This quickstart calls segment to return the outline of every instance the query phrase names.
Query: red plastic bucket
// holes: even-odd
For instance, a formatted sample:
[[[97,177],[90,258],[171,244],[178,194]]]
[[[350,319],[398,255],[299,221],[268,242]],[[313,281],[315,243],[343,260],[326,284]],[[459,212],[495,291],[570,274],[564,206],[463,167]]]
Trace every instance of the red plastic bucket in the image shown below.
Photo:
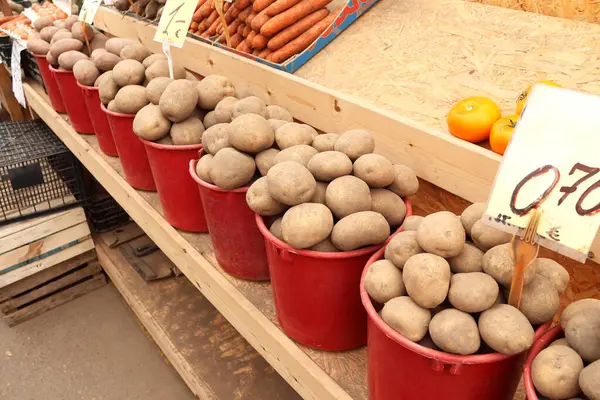
[[[134,188],[142,190],[155,191],[156,187],[149,162],[145,147],[140,138],[135,135],[133,131],[133,121],[136,115],[118,113],[107,110],[101,103],[101,110],[106,113],[113,137],[119,156],[125,177],[126,181]]]
[[[72,71],[65,71],[54,69],[50,64],[49,68],[55,79],[61,94],[64,105],[72,126],[78,133],[85,134],[93,134],[95,133],[86,104],[83,94],[79,87]]]
[[[436,400],[440,399],[449,400],[512,400],[520,380],[526,353],[507,355],[497,353],[463,356],[441,352],[422,346],[407,339],[389,327],[380,317],[364,287],[364,278],[370,265],[383,257],[385,249],[381,249],[371,257],[364,269],[360,284],[360,293],[363,305],[368,314],[368,371],[369,399],[374,400],[392,400],[405,399]],[[550,321],[536,329],[535,340],[545,333],[550,325]]]
[[[59,113],[65,113],[66,111],[60,91],[57,85],[57,81],[52,73],[49,68],[49,65],[47,61],[46,56],[37,55],[32,53],[37,61],[38,67],[42,76],[46,90],[50,100],[50,102],[54,110]]]
[[[533,361],[537,355],[551,343],[556,340],[564,336],[561,325],[557,325],[548,331],[535,341],[531,349],[530,350],[526,360],[523,372],[523,376],[527,400],[539,400],[538,396],[531,377],[531,368]]]
[[[202,144],[177,146],[173,145],[165,145],[140,139],[145,148],[163,210],[163,214],[168,223],[177,228],[191,232],[208,232],[207,224],[202,207],[201,199],[197,187],[188,171],[190,162],[198,156],[198,152],[202,150]]]
[[[225,190],[201,180],[195,172],[198,160],[194,160],[189,163],[189,173],[196,183],[201,197],[209,233],[214,249],[216,258],[222,268],[229,274],[238,278],[252,280],[269,280],[269,271],[263,238],[256,225],[254,213],[247,205],[246,198],[247,187],[230,190]]]
[[[367,338],[367,320],[365,311],[361,303],[359,288],[362,271],[369,258],[388,242],[348,252],[327,253],[295,249],[272,235],[260,215],[256,215],[256,223],[265,240],[277,316],[284,333],[305,346],[326,351],[340,351],[353,349],[365,345]],[[412,214],[411,204],[406,200],[407,216]]]
[[[98,141],[99,146],[102,152],[109,156],[119,157],[116,147],[108,121],[106,114],[102,110],[97,87],[84,86],[77,82],[78,85],[83,94],[87,107]]]

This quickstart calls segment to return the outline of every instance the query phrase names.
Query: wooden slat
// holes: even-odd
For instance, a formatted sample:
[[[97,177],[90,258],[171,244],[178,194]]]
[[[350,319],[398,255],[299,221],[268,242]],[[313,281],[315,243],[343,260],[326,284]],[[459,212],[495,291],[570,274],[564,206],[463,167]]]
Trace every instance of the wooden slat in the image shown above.
[[[8,224],[0,228],[0,239],[5,238],[21,231],[38,225],[52,219],[58,218],[73,211],[71,210],[64,211],[60,211],[54,214],[50,214],[44,215],[40,217],[27,219],[17,222]]]

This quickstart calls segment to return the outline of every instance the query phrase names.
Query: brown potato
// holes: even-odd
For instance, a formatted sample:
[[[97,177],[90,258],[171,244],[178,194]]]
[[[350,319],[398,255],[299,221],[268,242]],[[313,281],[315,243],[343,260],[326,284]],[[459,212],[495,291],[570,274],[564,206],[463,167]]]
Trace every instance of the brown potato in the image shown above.
[[[471,230],[474,224],[482,218],[487,207],[486,203],[473,203],[465,209],[461,215],[461,221],[466,232],[471,237]]]
[[[450,266],[453,273],[483,272],[483,260],[484,252],[471,243],[470,242],[466,242],[461,253],[456,256],[449,259]]]
[[[328,183],[322,182],[317,181],[317,184],[315,193],[311,199],[310,202],[315,203],[326,204],[326,200],[325,198],[327,187],[328,187]]]
[[[264,150],[257,154],[255,158],[256,163],[259,170],[262,176],[266,176],[269,170],[275,163],[275,159],[276,155],[281,151],[272,147],[268,149]]]
[[[210,177],[215,185],[222,189],[234,189],[243,187],[251,181],[254,175],[256,167],[253,157],[228,147],[220,150],[214,155],[210,172]]]
[[[496,351],[503,354],[517,354],[529,349],[533,343],[534,335],[534,330],[527,318],[518,309],[506,304],[498,304],[481,313],[478,322],[479,330],[482,338],[486,344]]]
[[[512,235],[508,233],[487,225],[481,218],[480,220],[475,222],[472,227],[470,236],[477,247],[484,251],[486,251],[498,245],[502,244],[509,243],[512,238]]]
[[[233,120],[229,126],[229,141],[230,145],[241,151],[252,153],[258,153],[271,147],[274,142],[274,134],[266,119],[259,115],[253,114],[243,114]]]
[[[427,334],[431,318],[431,314],[430,310],[422,308],[413,301],[407,296],[403,296],[393,298],[386,302],[381,312],[381,316],[385,323],[391,328],[413,342],[417,342],[423,339]],[[385,286],[385,281],[380,283]],[[365,279],[365,288],[366,286],[366,277]]]
[[[208,128],[203,132],[202,139],[203,150],[213,155],[214,155],[220,150],[224,148],[231,147],[229,144],[229,124],[217,124]]]
[[[40,30],[40,38],[48,43],[50,42],[55,33],[59,32],[59,28],[55,26],[47,26]]]
[[[455,354],[466,355],[475,353],[479,348],[481,343],[477,325],[475,319],[467,313],[451,308],[442,311],[434,315],[431,320],[429,326],[429,332],[432,339],[439,348],[447,352]]]
[[[191,145],[200,144],[202,141],[202,137],[205,130],[201,120],[195,117],[190,117],[185,120],[173,124],[170,131],[170,135],[174,145]]]
[[[160,59],[153,62],[144,72],[145,78],[149,81],[157,77],[171,77],[170,74],[169,65],[167,60],[160,60]],[[175,62],[173,65],[173,79],[186,79],[186,72],[185,68]]]
[[[274,160],[275,164],[285,161],[295,161],[307,167],[309,160],[318,153],[317,150],[310,146],[306,145],[297,145],[295,146],[289,147],[281,151],[275,156]]]
[[[600,310],[589,309],[575,314],[569,321],[566,326],[565,333],[565,337],[571,348],[577,352],[585,362],[592,363],[600,359]]]
[[[234,103],[231,110],[232,120],[234,120],[242,115],[249,114],[255,114],[267,119],[267,107],[263,100],[258,97],[254,96],[251,96],[241,99]]]
[[[60,40],[67,39],[73,39],[72,35],[70,31],[65,29],[60,29],[59,31],[55,33],[50,41],[50,43],[51,47],[52,45]]]
[[[159,100],[159,106],[164,116],[172,122],[180,122],[186,120],[196,108],[198,93],[193,82],[183,79],[179,79],[172,82],[166,87]],[[124,60],[122,63],[127,61],[138,62],[133,60]],[[121,63],[114,69],[116,74],[116,69]]]
[[[198,101],[198,106],[203,109],[209,110],[213,110],[220,101],[226,97],[235,97],[235,89],[233,83],[226,77],[219,75],[209,75],[197,83],[197,89],[199,94]],[[159,61],[154,64],[156,64],[162,61]]]
[[[401,225],[406,215],[406,206],[403,200],[396,194],[386,189],[371,189],[370,191],[372,202],[371,210],[382,214],[386,219],[389,225],[393,227],[397,227]]]
[[[362,211],[370,211],[372,206],[372,201],[370,191],[368,185],[363,181],[351,175],[347,175],[334,179],[328,186],[326,193],[326,204],[337,218],[343,218],[351,214]]]
[[[344,153],[333,151],[325,151],[318,154],[315,148],[315,154],[308,163],[307,167],[315,177],[319,181],[329,182],[339,177],[351,174],[352,172],[352,162]]]
[[[214,111],[211,111],[207,113],[206,114],[203,121],[204,126],[208,129],[209,128],[212,126],[217,124],[216,117]]]
[[[73,38],[85,43],[87,38],[88,41],[90,41],[94,38],[95,32],[93,28],[89,24],[85,23],[76,23],[71,26],[71,31]]]
[[[600,300],[591,298],[584,299],[578,300],[568,305],[563,311],[560,320],[561,326],[565,331],[568,321],[575,315],[581,312],[586,312],[589,310],[596,310],[600,311]]]
[[[268,122],[274,132],[282,126],[288,123],[288,121],[272,119],[268,119]]]
[[[61,54],[58,58],[58,62],[59,66],[65,70],[72,70],[75,64],[76,63],[81,60],[87,60],[88,58],[86,55],[78,51],[67,51]]]
[[[201,180],[208,183],[212,183],[210,176],[210,170],[212,163],[213,155],[210,154],[206,154],[202,157],[201,157],[196,166],[196,173]]]
[[[404,165],[397,164],[393,166],[394,180],[392,184],[387,187],[387,189],[393,192],[402,197],[405,197],[413,195],[418,192],[419,186],[419,182],[416,175],[412,169]]]
[[[102,71],[110,71],[114,69],[117,64],[121,62],[120,57],[106,51],[97,51],[97,53],[94,53],[93,60],[97,68]]]
[[[94,37],[90,42],[90,49],[93,53],[94,50],[100,49],[104,49],[105,51],[105,46],[106,42],[108,39],[106,36],[99,32],[97,32],[94,36]]]
[[[81,51],[83,48],[83,44],[80,40],[65,38],[67,39],[62,39],[56,42],[50,46],[49,53],[53,56],[57,58],[63,53],[69,51]]]
[[[274,216],[283,213],[288,207],[272,198],[268,190],[268,182],[266,177],[261,177],[254,182],[249,188],[246,194],[246,200],[249,207],[256,213],[263,216]]]
[[[167,60],[167,56],[164,54],[160,53],[156,53],[148,56],[142,62],[143,65],[146,69],[150,67],[155,61],[162,60]]]
[[[334,221],[331,212],[325,205],[314,203],[304,203],[292,207],[284,213],[282,224],[282,232],[284,241],[294,248],[301,249],[309,248],[326,239],[330,235],[333,228]]]
[[[394,173],[392,164],[386,157],[376,154],[371,153],[360,156],[353,164],[353,174],[364,181],[372,188],[381,188],[390,185],[394,182]]]
[[[135,114],[144,107],[149,104],[146,94],[146,90],[143,86],[135,85],[130,85],[123,87],[119,90],[114,99],[116,107],[120,110],[121,113],[130,114]]]
[[[370,132],[362,130],[350,130],[340,135],[340,136],[335,143],[334,150],[344,153],[353,161],[357,160],[360,156],[374,152],[375,146],[374,140]]]
[[[423,308],[434,308],[443,303],[447,296],[449,288],[451,275],[449,265],[447,261],[441,257],[433,254],[424,253],[420,253],[410,257],[406,262],[403,268],[403,277],[407,292],[412,299]]]
[[[158,106],[152,104],[148,104],[137,112],[133,122],[133,130],[135,134],[145,140],[154,141],[161,139],[169,133],[171,126],[171,122],[162,115]]]
[[[76,62],[73,67],[73,72],[76,79],[79,83],[85,86],[94,86],[95,81],[99,78],[100,72],[96,67],[94,62],[90,60],[84,59]]]
[[[510,244],[503,244],[494,247],[486,252],[483,257],[483,271],[494,278],[499,283],[506,287],[510,287],[514,270],[514,266],[512,258],[510,254]],[[527,285],[533,280],[536,274],[535,264],[533,264],[526,268],[524,276],[524,284]]]
[[[233,120],[232,115],[233,105],[238,102],[238,99],[234,97],[229,96],[222,99],[216,106],[214,111],[216,120],[220,123],[229,123]]]
[[[107,109],[108,110],[112,112],[120,113],[119,109],[116,107],[115,102],[114,100],[111,100],[106,107]]]
[[[73,25],[78,22],[78,16],[76,15],[71,15],[64,20],[66,29],[71,30]]]
[[[364,280],[364,286],[366,291],[373,300],[378,303],[383,304],[397,297],[405,295],[406,293],[402,278],[402,273],[390,260],[377,260],[368,267]]]
[[[110,75],[108,76],[100,82],[98,87],[99,91],[99,96],[102,103],[106,105],[112,100],[114,99],[116,95],[119,90],[119,86],[117,86],[112,77],[112,70]]]
[[[34,38],[33,39],[29,39],[27,42],[27,49],[32,53],[38,55],[47,55],[50,49],[50,44],[43,40]]]
[[[131,39],[114,37],[107,40],[105,44],[105,47],[107,51],[115,55],[120,56],[122,49],[126,46],[130,44],[135,44],[139,42]]]
[[[333,244],[330,237],[329,237],[324,240],[309,248],[309,250],[319,252],[327,252],[329,253],[334,252],[339,252],[339,251]]]
[[[499,287],[495,280],[490,276],[481,272],[472,272],[468,273],[456,273],[451,278],[448,298],[451,304],[457,309],[469,313],[476,313],[484,311],[492,307],[495,303],[499,293]]]
[[[351,251],[365,246],[381,244],[390,236],[390,228],[386,220],[381,214],[371,211],[361,211],[349,215],[341,219],[335,224],[332,232],[331,239],[335,247],[343,251]]]
[[[271,105],[267,106],[267,119],[273,119],[286,121],[291,122],[293,122],[293,118],[290,112],[286,109],[280,106],[274,105]]]
[[[137,61],[141,63],[147,58],[153,54],[145,46],[140,43],[133,43],[127,45],[123,47],[119,54],[122,59],[132,59]]]
[[[311,145],[313,140],[318,134],[315,129],[308,125],[290,122],[283,125],[275,131],[275,140],[279,148],[282,150],[295,145],[305,144],[306,145]]]
[[[562,339],[558,339],[552,342],[549,346],[561,345],[569,347],[567,340],[564,338],[560,338]]]
[[[425,218],[421,216],[412,215],[407,217],[406,217],[402,226],[404,231],[414,231],[416,232],[418,227],[423,220]]]
[[[534,261],[536,273],[543,276],[553,283],[559,295],[563,293],[566,289],[568,285],[569,281],[569,274],[567,270],[561,265],[557,262],[551,259],[545,258],[538,258]]]
[[[38,18],[33,22],[33,24],[34,28],[39,32],[45,28],[53,25],[53,21],[54,20],[47,16],[42,16]]]
[[[542,395],[552,399],[566,399],[575,396],[581,392],[578,381],[579,375],[583,368],[583,362],[577,353],[571,349],[565,346],[552,346],[541,351],[535,358],[531,366],[531,377],[536,390]]]
[[[427,252],[438,255],[445,258],[450,258],[459,255],[463,249],[466,237],[465,231],[458,217],[447,210],[427,215],[419,225],[417,231],[417,239],[421,247]]]
[[[275,165],[269,169],[267,175],[269,192],[274,199],[284,204],[291,206],[307,202],[312,198],[316,190],[316,181],[308,169],[299,163],[291,161],[286,161]]]
[[[600,399],[600,360],[592,363],[586,367],[580,372],[578,380],[579,385],[586,397],[590,399],[595,400]]]
[[[312,146],[320,152],[330,151],[334,151],[335,143],[340,136],[339,134],[335,133],[328,133],[326,134],[321,134],[314,138],[313,143],[312,141]]]
[[[186,72],[186,78],[184,78],[193,82],[198,82],[199,80],[194,73],[187,71]]]
[[[559,296],[553,283],[541,275],[536,274],[531,282],[524,286],[521,299],[520,308],[521,312],[528,318],[532,325],[542,324],[552,319],[558,310],[559,306]]]
[[[141,85],[144,80],[144,69],[143,65],[139,62],[135,60],[123,60],[116,64],[113,69],[113,78],[116,84],[122,87],[129,85]]]
[[[283,241],[283,238],[281,225],[282,221],[282,217],[277,219],[271,224],[271,225],[269,229],[272,234],[280,240]]]
[[[175,81],[168,77],[157,77],[149,82],[146,87],[146,91],[149,101],[156,105],[159,105],[160,98],[165,90],[169,84]]]
[[[94,83],[94,86],[97,87],[99,86],[103,79],[108,78],[110,78],[112,81],[112,71],[106,71],[108,72],[104,72],[98,77]]]
[[[400,232],[393,236],[386,247],[385,252],[385,259],[390,260],[397,268],[403,269],[407,260],[414,255],[419,254],[424,252],[422,248],[419,245],[416,238],[416,232],[412,231],[403,231],[405,232]]]

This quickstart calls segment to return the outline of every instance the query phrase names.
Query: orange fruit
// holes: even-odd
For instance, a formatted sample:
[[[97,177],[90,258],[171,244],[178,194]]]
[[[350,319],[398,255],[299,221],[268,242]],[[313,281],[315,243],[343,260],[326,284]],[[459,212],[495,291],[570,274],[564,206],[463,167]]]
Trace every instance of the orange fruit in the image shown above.
[[[450,111],[447,117],[447,122],[449,131],[452,135],[464,140],[474,143],[488,139],[492,126],[501,116],[501,111],[497,104],[492,100],[486,97],[475,96],[464,99],[455,104]]]
[[[526,90],[521,93],[517,99],[516,104],[516,115],[520,116],[525,105],[529,94],[534,85],[541,84],[557,87],[561,87],[561,85],[553,81],[549,80],[540,80],[529,86]]]
[[[511,138],[519,116],[517,115],[510,115],[501,118],[494,123],[491,130],[489,139],[491,148],[496,153],[503,155],[509,143]]]

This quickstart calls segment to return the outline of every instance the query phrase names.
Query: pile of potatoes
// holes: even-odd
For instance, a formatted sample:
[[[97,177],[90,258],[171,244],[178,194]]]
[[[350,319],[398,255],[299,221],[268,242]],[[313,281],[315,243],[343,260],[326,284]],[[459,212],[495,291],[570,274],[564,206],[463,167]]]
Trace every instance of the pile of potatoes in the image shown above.
[[[509,249],[511,236],[483,223],[485,204],[477,203],[466,208],[460,217],[446,210],[425,216],[409,216],[404,223],[404,231],[395,235],[386,246],[385,259],[377,261],[370,266],[365,278],[365,289],[375,303],[383,306],[380,315],[389,326],[410,340],[434,349],[461,355],[494,351],[505,354],[515,354],[529,349],[533,342],[534,334],[533,325],[542,324],[552,319],[559,307],[559,298],[569,283],[569,274],[561,265],[550,259],[538,258],[526,271],[520,310],[506,304],[514,269]]]
[[[206,129],[202,138],[203,149],[206,153],[198,162],[196,171],[199,178],[220,188],[229,190],[249,186],[246,198],[249,207],[258,214],[274,219],[269,231],[294,248],[325,252],[351,251],[366,246],[383,243],[389,236],[391,229],[401,225],[406,215],[406,207],[401,197],[410,196],[418,190],[419,184],[413,171],[402,165],[393,165],[387,158],[373,153],[375,145],[371,133],[361,130],[351,130],[341,134],[332,133],[320,134],[311,126],[295,122],[288,110],[276,105],[266,105],[259,97],[251,96],[240,99],[236,98],[231,94],[215,102],[206,103],[215,109],[207,113],[204,122]],[[208,76],[198,84],[202,97],[202,87],[210,94]]]
[[[531,367],[531,377],[537,392],[549,399],[583,399],[582,392],[588,400],[600,400],[600,300],[594,299],[583,299],[574,302],[567,306],[561,315],[560,323],[564,331],[565,337],[557,340],[552,343],[535,357]]]

